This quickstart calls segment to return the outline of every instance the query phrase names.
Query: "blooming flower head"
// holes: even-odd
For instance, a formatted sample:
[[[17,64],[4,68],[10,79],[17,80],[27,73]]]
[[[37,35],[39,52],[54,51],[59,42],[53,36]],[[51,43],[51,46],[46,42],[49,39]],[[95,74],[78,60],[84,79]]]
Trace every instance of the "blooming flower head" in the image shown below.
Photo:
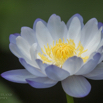
[[[98,21],[94,18],[90,19],[84,26],[83,22],[83,18],[78,14],[73,15],[66,24],[62,21],[61,21],[60,17],[54,14],[52,15],[51,15],[47,23],[44,21],[40,19],[38,19],[34,22],[33,29],[32,29],[28,27],[22,27],[21,29],[21,33],[11,34],[9,40],[10,38],[10,44],[9,46],[12,53],[19,58],[20,63],[24,66],[25,69],[12,70],[2,73],[1,76],[6,79],[13,82],[22,83],[27,83],[31,85],[32,87],[37,88],[46,88],[54,86],[54,85],[60,81],[65,92],[69,95],[75,97],[82,97],[87,96],[91,89],[91,87],[90,83],[85,79],[87,78],[95,80],[99,80],[103,79],[103,62],[102,64],[103,56],[103,46],[102,27],[102,23],[98,23]]]

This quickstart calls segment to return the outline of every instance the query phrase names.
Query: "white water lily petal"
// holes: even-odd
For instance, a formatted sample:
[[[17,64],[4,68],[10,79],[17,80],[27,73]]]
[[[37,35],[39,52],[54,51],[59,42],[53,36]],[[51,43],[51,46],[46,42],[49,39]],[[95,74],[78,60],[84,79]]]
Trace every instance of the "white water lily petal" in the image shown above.
[[[19,58],[23,57],[20,55],[22,55],[16,44],[10,43],[9,46],[10,50],[13,54]]]
[[[47,77],[41,77],[37,78],[31,78],[29,80],[29,78],[25,80],[33,87],[36,88],[48,88],[53,86],[58,82],[56,82],[52,80]]]
[[[90,42],[89,41],[85,48],[86,50],[87,48],[87,52],[83,53],[82,56],[85,57],[83,56],[88,56],[95,51],[96,51],[97,48],[100,42],[101,38],[101,29],[96,33],[97,34],[93,36]]]
[[[1,74],[2,77],[10,81],[18,83],[27,83],[26,80],[28,78],[33,78],[37,77],[33,75],[26,70],[24,69],[16,69],[18,70],[13,70],[7,71]]]
[[[36,42],[36,35],[34,31],[34,30],[29,27],[22,27],[21,30],[21,36],[31,45]]]
[[[66,38],[67,28],[64,22],[60,20],[62,19],[61,18],[55,14],[54,14],[52,15],[51,16],[48,21],[47,26],[54,40],[59,40],[60,37],[63,41],[64,34]]]
[[[83,28],[81,34],[82,32],[81,39],[81,43],[84,47],[85,49],[86,44],[87,46],[89,42],[92,42],[90,41],[94,38],[92,37],[98,36],[97,32],[98,30],[98,25],[97,27],[98,23],[97,20],[94,18],[91,19],[87,22]],[[97,35],[96,36],[96,34],[97,34]]]
[[[21,52],[28,58],[30,58],[30,52],[29,49],[30,51],[30,46],[28,42],[23,38],[20,36],[19,35],[16,39],[16,43]]]
[[[103,80],[103,62],[101,62],[101,63],[97,65],[95,69],[89,73],[85,75],[84,76],[90,79],[97,80]]]
[[[20,49],[18,48],[16,44],[14,44],[10,43],[9,46],[10,49],[13,54],[19,58],[24,58],[28,64],[29,62],[30,65],[34,65],[31,60],[26,57],[25,54],[21,53]]]
[[[30,53],[32,61],[33,61],[33,65],[37,68],[39,68],[35,60],[37,59],[37,51],[38,53],[37,48],[37,43],[35,43],[31,46],[30,51]]]
[[[84,26],[83,21],[83,19],[81,15],[77,13],[78,14],[74,14],[68,21],[67,23],[67,27],[68,29],[71,24],[71,22],[74,17],[78,17],[79,21],[80,19],[81,27],[83,27]]]
[[[69,95],[73,97],[77,97],[78,98],[83,97],[89,94],[90,90],[91,90],[91,86],[89,82],[82,76],[73,76],[69,77],[62,81],[62,86],[65,92]]]
[[[36,33],[36,26],[37,22],[41,21],[46,27],[47,23],[43,20],[39,18],[37,18],[34,23],[33,25],[33,29]]]
[[[31,46],[30,50],[31,58],[34,62],[37,57],[37,43],[35,43]]]
[[[36,36],[39,44],[41,48],[43,48],[45,44],[46,47],[47,43],[51,45],[52,45],[53,41],[53,40],[50,33],[49,32],[46,26],[40,21],[38,21],[36,25]]]
[[[70,73],[70,75],[72,75],[76,73],[80,68],[83,63],[83,60],[79,57],[73,56],[75,57],[72,57],[66,60],[63,65],[62,68]]]
[[[72,20],[68,29],[67,36],[68,41],[69,39],[73,39],[76,45],[78,42],[79,42],[81,34],[80,32],[81,30],[81,25],[80,21],[78,17],[74,17]]]

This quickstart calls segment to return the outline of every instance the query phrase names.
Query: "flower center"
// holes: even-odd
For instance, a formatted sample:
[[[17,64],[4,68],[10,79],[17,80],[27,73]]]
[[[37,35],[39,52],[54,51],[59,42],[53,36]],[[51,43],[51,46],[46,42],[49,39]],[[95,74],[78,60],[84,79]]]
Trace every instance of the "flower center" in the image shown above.
[[[62,67],[63,63],[69,58],[73,56],[77,56],[82,58],[84,63],[85,62],[86,62],[89,57],[88,56],[84,57],[80,57],[82,56],[80,55],[88,50],[84,50],[84,48],[80,42],[79,41],[77,48],[73,40],[72,39],[68,40],[67,38],[67,42],[66,44],[63,38],[63,42],[60,38],[57,42],[56,40],[56,44],[54,46],[54,40],[53,42],[53,46],[49,46],[48,42],[47,44],[47,48],[45,45],[44,47],[44,51],[41,47],[41,49],[43,53],[44,54],[38,53],[38,54],[41,58],[43,62],[44,63],[58,65],[56,66]]]

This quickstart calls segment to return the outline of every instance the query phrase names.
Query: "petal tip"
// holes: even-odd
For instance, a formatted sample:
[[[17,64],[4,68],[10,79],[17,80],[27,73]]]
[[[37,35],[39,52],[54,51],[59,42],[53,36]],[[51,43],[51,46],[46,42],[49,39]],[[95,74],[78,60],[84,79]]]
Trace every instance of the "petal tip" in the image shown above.
[[[53,14],[52,14],[49,19],[48,21],[51,19],[57,19],[61,20],[61,17],[59,15]]]
[[[0,74],[2,78],[3,78],[10,81],[8,77],[9,77],[9,74],[7,73],[9,71],[5,71],[7,72],[3,72],[4,73]]]
[[[55,16],[57,16],[55,13],[50,16],[50,17]]]
[[[9,74],[7,73],[8,71],[4,72],[1,74],[1,77],[9,81],[14,82],[9,78]]]
[[[22,58],[19,58],[20,63],[24,61],[26,61]]]
[[[82,17],[79,13],[75,13],[77,14],[74,14],[74,16],[81,17],[82,19]]]
[[[28,79],[25,79],[27,83],[31,83],[32,82]]]
[[[96,59],[101,57],[101,54],[100,53],[96,53],[93,58]]]
[[[36,23],[43,20],[39,18],[38,18],[34,21],[34,24],[38,24]]]
[[[5,77],[3,72],[2,74],[0,74],[2,78],[6,78]]]
[[[38,18],[34,21],[33,28],[34,32],[36,30],[36,26],[38,22],[42,22],[45,26],[47,25],[45,21],[39,18]]]
[[[22,31],[28,28],[27,26],[23,26],[22,28],[21,26],[21,31]]]

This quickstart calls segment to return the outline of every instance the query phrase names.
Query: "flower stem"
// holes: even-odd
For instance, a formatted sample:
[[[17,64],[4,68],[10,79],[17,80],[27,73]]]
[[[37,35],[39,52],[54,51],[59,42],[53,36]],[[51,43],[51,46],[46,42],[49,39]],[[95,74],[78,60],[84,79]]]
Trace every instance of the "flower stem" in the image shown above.
[[[66,93],[67,103],[74,103],[73,97],[72,97],[67,94]]]

